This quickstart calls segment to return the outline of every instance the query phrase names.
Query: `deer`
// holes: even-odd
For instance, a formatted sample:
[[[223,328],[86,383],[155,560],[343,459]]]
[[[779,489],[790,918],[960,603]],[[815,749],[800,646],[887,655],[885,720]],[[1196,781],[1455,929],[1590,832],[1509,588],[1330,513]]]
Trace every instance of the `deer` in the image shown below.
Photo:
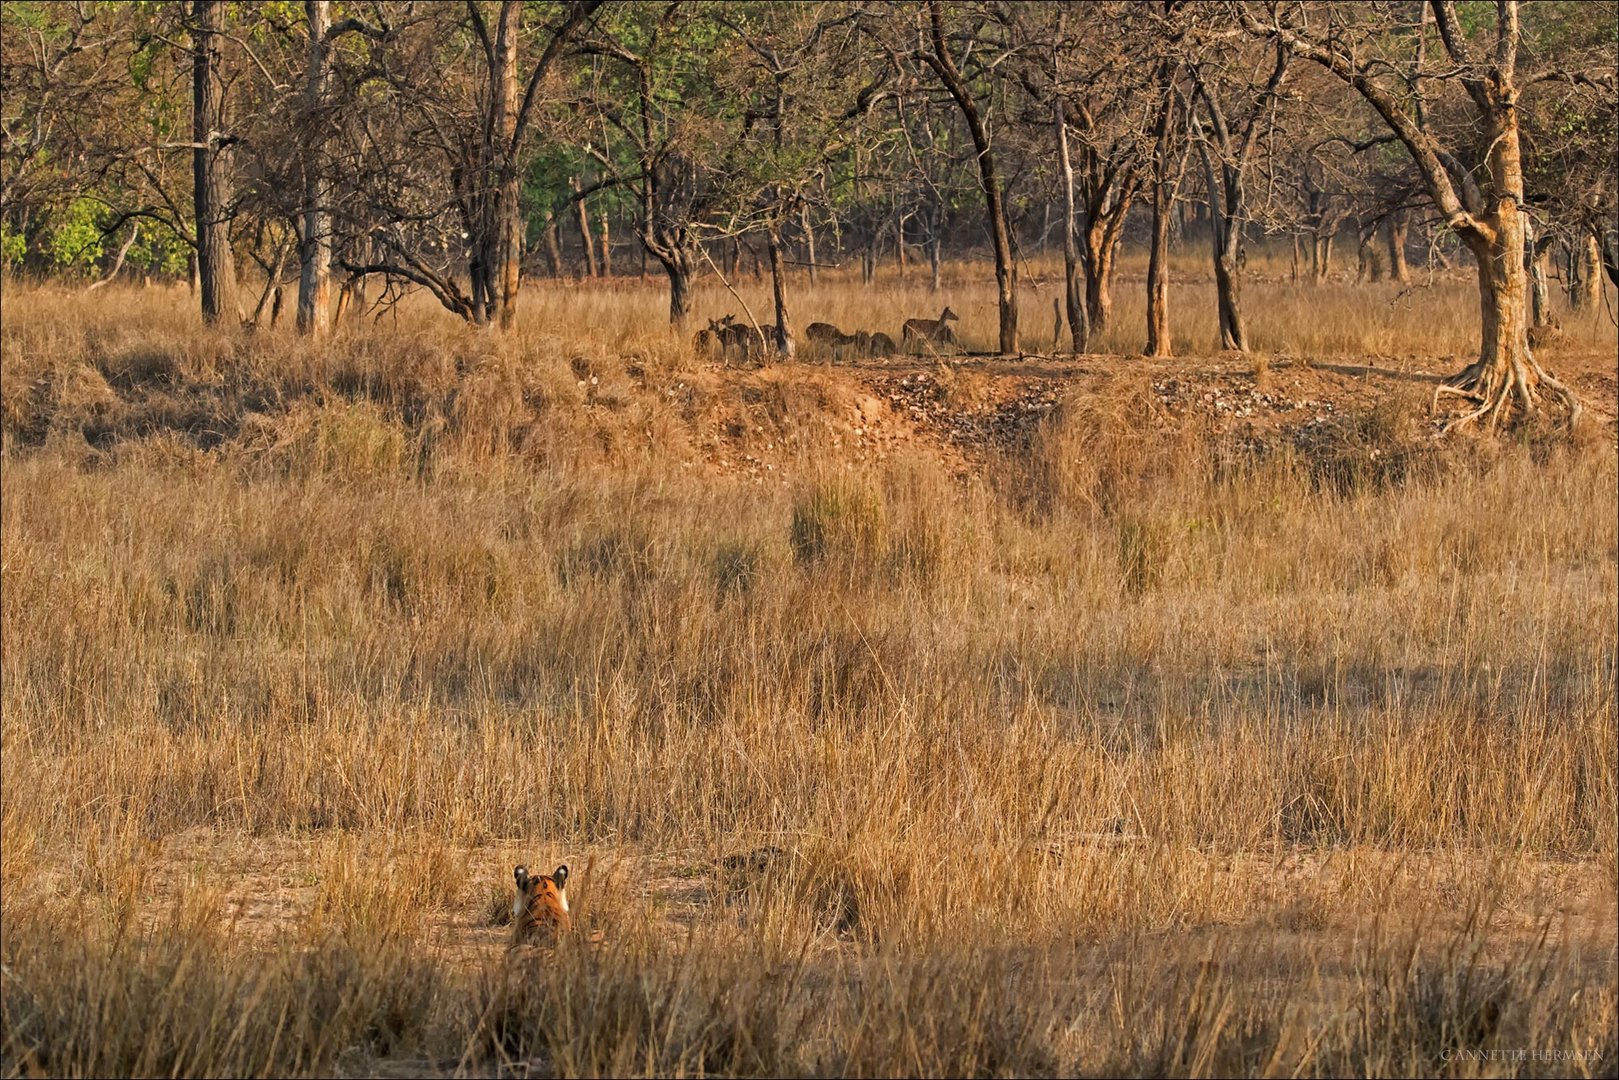
[[[769,343],[773,342],[776,334],[775,324],[768,324],[756,329],[752,326],[736,323],[734,315],[728,315],[722,320],[719,329],[722,353],[728,356],[733,349],[738,350],[744,360],[762,359]]]
[[[910,343],[914,340],[923,342],[930,350],[937,344],[960,345],[948,325],[949,321],[959,320],[959,316],[946,306],[938,320],[910,319],[903,324],[902,337],[909,351]]]
[[[847,354],[846,350],[853,346],[854,356],[861,357],[868,353],[870,336],[868,332],[862,330],[852,334],[846,334],[830,323],[812,323],[806,329],[805,334],[808,341],[817,346],[828,350],[834,359],[841,359]]]
[[[725,320],[708,319],[708,327],[698,330],[693,341],[694,350],[700,357],[712,359],[717,356],[723,360],[725,341],[725,331],[732,317],[728,315]]]

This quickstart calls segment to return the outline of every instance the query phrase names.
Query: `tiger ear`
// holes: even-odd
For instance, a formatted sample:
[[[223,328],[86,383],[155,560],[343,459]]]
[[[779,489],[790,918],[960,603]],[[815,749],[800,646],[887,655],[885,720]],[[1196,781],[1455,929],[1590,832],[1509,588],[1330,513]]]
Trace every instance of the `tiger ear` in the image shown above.
[[[557,867],[552,876],[558,890],[565,889],[569,871],[566,864],[562,864]]]
[[[525,891],[528,883],[528,871],[525,865],[519,865],[514,868],[514,878],[518,891]]]

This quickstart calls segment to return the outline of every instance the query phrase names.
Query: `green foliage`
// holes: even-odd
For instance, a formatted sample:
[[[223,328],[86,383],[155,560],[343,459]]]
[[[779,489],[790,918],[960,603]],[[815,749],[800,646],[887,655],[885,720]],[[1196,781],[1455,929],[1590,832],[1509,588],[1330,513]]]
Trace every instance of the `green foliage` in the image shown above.
[[[190,246],[171,229],[165,226],[155,226],[150,223],[143,223],[140,227],[141,231],[128,253],[127,260],[131,265],[154,273],[177,274],[185,272],[189,264]]]
[[[102,211],[102,203],[81,196],[52,218],[44,243],[44,249],[53,265],[63,271],[84,272],[93,268],[103,255],[103,234],[99,221]]]
[[[26,238],[19,232],[14,231],[8,224],[0,222],[0,265],[15,267],[21,264],[26,254],[27,248]]]

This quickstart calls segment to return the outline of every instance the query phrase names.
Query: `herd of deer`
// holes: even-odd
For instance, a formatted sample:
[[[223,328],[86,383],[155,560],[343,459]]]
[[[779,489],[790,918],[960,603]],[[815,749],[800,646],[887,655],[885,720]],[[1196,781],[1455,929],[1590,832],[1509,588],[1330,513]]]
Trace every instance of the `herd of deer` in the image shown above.
[[[697,332],[693,346],[699,354],[729,362],[734,355],[748,362],[762,358],[777,332],[773,324],[758,328],[737,322],[733,314],[718,320],[710,319],[708,327]],[[897,351],[893,339],[885,333],[860,330],[848,335],[832,324],[817,321],[808,325],[804,334],[809,347],[839,361],[850,358],[867,359],[893,355]],[[906,352],[914,352],[918,346],[934,353],[941,345],[960,349],[958,340],[948,324],[960,318],[947,306],[938,319],[909,318],[903,325],[902,338]]]

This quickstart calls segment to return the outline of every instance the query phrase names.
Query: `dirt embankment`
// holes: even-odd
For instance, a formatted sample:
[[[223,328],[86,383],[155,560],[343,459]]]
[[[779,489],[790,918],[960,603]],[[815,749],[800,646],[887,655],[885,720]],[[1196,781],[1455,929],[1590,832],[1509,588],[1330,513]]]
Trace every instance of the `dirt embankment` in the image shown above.
[[[283,343],[237,344],[234,355],[215,355],[195,344],[171,356],[158,348],[104,347],[79,355],[8,364],[3,406],[4,437],[13,448],[58,443],[98,464],[155,442],[180,452],[264,459],[303,458],[322,468],[358,454],[369,467],[421,468],[444,449],[615,467],[643,462],[769,481],[830,464],[861,465],[900,454],[932,460],[956,477],[981,472],[1003,454],[1026,444],[1046,420],[1075,405],[1117,413],[1123,422],[1142,429],[1193,429],[1233,446],[1263,452],[1283,446],[1308,453],[1348,441],[1404,452],[1439,441],[1442,420],[1429,409],[1433,390],[1463,363],[1456,357],[1377,358],[1353,362],[1227,355],[1150,360],[1139,357],[895,357],[852,364],[783,363],[752,369],[635,354],[548,361],[516,349],[405,338],[393,343],[359,339],[322,353]],[[1617,408],[1612,357],[1552,352],[1548,359],[1584,398],[1589,429],[1611,433]]]

